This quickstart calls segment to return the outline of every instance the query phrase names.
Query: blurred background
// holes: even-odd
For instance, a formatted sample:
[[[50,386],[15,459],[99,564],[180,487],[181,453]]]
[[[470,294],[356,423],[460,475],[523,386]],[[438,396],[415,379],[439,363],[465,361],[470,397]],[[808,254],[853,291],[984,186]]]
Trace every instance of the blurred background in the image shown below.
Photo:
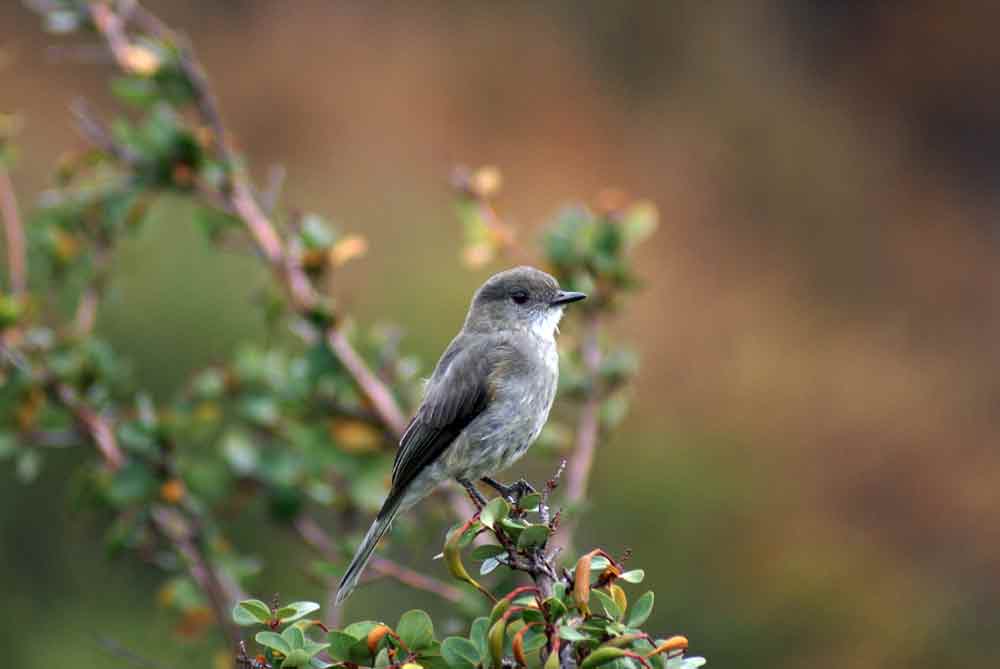
[[[396,321],[406,329],[405,346],[431,363],[461,323],[469,295],[488,270],[468,272],[459,261],[461,238],[446,178],[455,163],[500,165],[506,180],[500,207],[530,237],[561,203],[613,186],[657,202],[662,226],[638,261],[648,285],[615,326],[619,338],[633,342],[643,359],[632,416],[599,451],[590,512],[577,539],[619,551],[630,546],[658,600],[651,629],[685,634],[715,667],[881,667],[980,666],[1000,658],[1000,449],[1000,268],[1000,87],[999,4],[806,0],[494,3],[149,0],[146,4],[192,37],[214,81],[223,109],[259,179],[277,162],[289,169],[287,199],[370,238],[369,256],[339,274],[333,290],[359,319]],[[81,452],[50,460],[38,483],[24,488],[7,468],[0,470],[0,644],[16,667],[118,665],[92,639],[102,632],[176,667],[197,643],[170,633],[175,621],[155,604],[160,573],[127,557],[109,562],[98,539],[102,526],[69,508],[66,480]],[[253,294],[265,280],[255,260],[213,253],[176,203],[164,202],[120,257],[98,330],[131,358],[141,383],[166,398],[193,369],[224,358],[238,342],[264,336]],[[48,182],[60,151],[79,144],[67,106],[80,95],[108,108],[107,65],[70,59],[19,2],[0,5],[0,107],[25,119],[15,180],[25,209]],[[441,606],[393,588],[357,592],[349,616],[390,618],[412,605]],[[306,562],[257,530],[241,537],[269,566],[259,582],[272,588],[273,561]],[[279,584],[284,599],[315,598],[315,586],[304,580]],[[516,472],[544,476],[552,462],[531,456]],[[617,462],[640,462],[624,486]]]

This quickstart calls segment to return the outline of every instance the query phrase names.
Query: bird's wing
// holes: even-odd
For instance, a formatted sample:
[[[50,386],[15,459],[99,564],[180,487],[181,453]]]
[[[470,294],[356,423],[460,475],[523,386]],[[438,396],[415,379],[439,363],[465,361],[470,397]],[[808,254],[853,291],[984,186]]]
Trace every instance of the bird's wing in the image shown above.
[[[441,365],[447,365],[443,373],[436,373],[423,401],[402,437],[393,468],[392,494],[401,495],[416,476],[441,455],[468,424],[486,408],[492,396],[491,378],[498,365],[498,353],[506,344],[497,337],[483,337],[472,342],[455,342],[442,358]]]

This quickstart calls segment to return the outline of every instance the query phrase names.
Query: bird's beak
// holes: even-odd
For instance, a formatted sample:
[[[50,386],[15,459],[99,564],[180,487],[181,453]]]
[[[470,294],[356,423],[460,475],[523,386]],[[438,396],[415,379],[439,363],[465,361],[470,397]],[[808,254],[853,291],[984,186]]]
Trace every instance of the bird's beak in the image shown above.
[[[570,303],[585,299],[587,295],[581,292],[563,291],[559,291],[556,297],[550,302],[550,306],[561,306]]]

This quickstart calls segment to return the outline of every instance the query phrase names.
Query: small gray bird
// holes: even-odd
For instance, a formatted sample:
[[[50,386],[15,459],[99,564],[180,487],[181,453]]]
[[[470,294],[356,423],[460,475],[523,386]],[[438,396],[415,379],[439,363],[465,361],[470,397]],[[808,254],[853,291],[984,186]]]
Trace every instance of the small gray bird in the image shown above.
[[[491,276],[475,294],[462,329],[446,349],[429,380],[423,400],[402,437],[394,462],[391,490],[341,580],[335,601],[339,605],[350,595],[375,548],[399,512],[414,505],[447,479],[456,479],[481,505],[482,499],[472,482],[480,480],[508,496],[529,486],[524,482],[507,487],[489,477],[520,458],[539,434],[546,421],[555,395],[558,377],[558,358],[555,335],[566,304],[586,298],[583,293],[562,291],[553,276],[532,267],[517,267]]]

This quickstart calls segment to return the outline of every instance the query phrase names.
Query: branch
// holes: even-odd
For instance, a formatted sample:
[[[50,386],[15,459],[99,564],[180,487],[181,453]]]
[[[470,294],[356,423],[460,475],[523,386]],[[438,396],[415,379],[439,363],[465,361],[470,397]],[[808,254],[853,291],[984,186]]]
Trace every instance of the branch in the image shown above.
[[[153,509],[152,518],[157,530],[163,535],[187,564],[189,573],[207,595],[216,618],[228,642],[236,645],[240,636],[230,620],[230,611],[233,603],[246,597],[234,582],[221,576],[207,558],[197,539],[199,533],[195,523],[175,509],[164,506],[158,506]],[[93,442],[109,469],[117,472],[125,463],[125,457],[118,445],[113,426],[109,419],[85,404],[71,387],[57,382],[51,389],[54,398],[72,413]]]
[[[108,3],[94,2],[89,7],[94,23],[120,67],[128,72],[132,67],[132,45],[125,31],[127,19],[132,19],[159,38],[175,43],[179,49],[179,65],[192,86],[195,106],[202,121],[213,133],[215,146],[220,159],[231,171],[228,187],[212,193],[201,192],[214,204],[233,214],[243,222],[255,244],[288,294],[293,308],[302,315],[307,315],[321,303],[320,297],[302,268],[288,252],[276,228],[254,196],[254,189],[233,148],[216,99],[203,69],[186,40],[166,26],[137,2],[129,2],[121,14],[116,14]],[[382,421],[398,439],[405,428],[406,420],[391,392],[371,371],[340,330],[333,326],[325,334],[325,339],[333,352],[343,363]],[[97,131],[92,124],[83,130],[100,146],[129,164],[128,157],[111,141],[109,145],[107,133]]]
[[[458,603],[464,599],[463,592],[454,586],[400,564],[388,558],[375,556],[370,563],[373,570],[378,575],[391,578],[412,588],[432,593],[452,603]]]
[[[142,667],[146,669],[169,669],[167,666],[149,658],[145,657],[126,647],[118,641],[108,636],[103,635],[93,632],[92,637],[95,643],[103,650],[109,654],[130,664],[137,667]]]
[[[391,431],[397,440],[401,437],[406,428],[407,422],[388,387],[380,381],[350,344],[343,332],[337,329],[330,329],[327,333],[327,344],[355,380],[359,387],[371,403],[374,411]]]
[[[116,471],[124,465],[125,457],[118,445],[113,431],[107,420],[80,400],[72,387],[62,383],[57,383],[52,390],[58,402],[68,409],[80,424],[82,428],[90,437],[109,469]]]
[[[247,597],[235,583],[228,579],[223,579],[208,560],[199,546],[198,538],[188,519],[175,509],[163,506],[157,506],[152,509],[152,518],[157,530],[171,543],[187,564],[189,573],[208,598],[214,614],[228,643],[235,648],[240,640],[240,634],[231,619],[231,609],[236,602]]]
[[[450,602],[457,603],[464,598],[463,592],[458,588],[438,579],[421,573],[399,564],[388,558],[374,557],[369,565],[374,573],[380,576],[392,578],[412,588],[434,594]],[[305,515],[295,518],[294,525],[296,530],[305,543],[322,555],[326,560],[335,561],[341,558],[332,539],[312,517]],[[340,608],[332,603],[335,593],[331,593],[331,604],[328,609],[332,612]]]
[[[8,267],[10,279],[10,291],[13,296],[20,297],[26,289],[27,276],[26,261],[26,248],[23,224],[19,214],[17,202],[12,182],[6,168],[0,163],[0,214],[2,214],[6,240]]]

